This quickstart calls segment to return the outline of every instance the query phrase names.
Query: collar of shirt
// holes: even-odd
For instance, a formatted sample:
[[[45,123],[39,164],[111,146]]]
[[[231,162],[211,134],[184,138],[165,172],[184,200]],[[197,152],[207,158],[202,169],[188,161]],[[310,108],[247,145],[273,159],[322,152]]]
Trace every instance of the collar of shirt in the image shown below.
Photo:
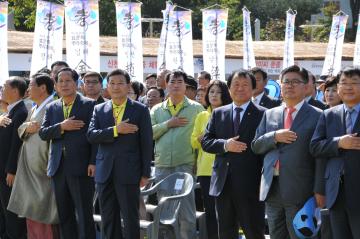
[[[353,107],[352,108],[353,109],[357,112],[355,113],[359,113],[360,109],[360,103],[359,103]],[[345,112],[349,110],[350,108],[351,107],[349,107],[345,104],[343,104]]]
[[[246,110],[250,102],[250,101],[247,102],[239,106],[237,106],[234,102],[232,103],[233,113],[233,120],[235,120],[236,114],[235,108],[242,108],[242,111],[240,113],[240,123]]]
[[[252,101],[257,104],[259,104],[262,98],[265,93],[264,90],[262,93],[255,97],[252,97]]]
[[[292,119],[294,120],[297,114],[298,113],[305,102],[305,100],[303,100],[296,105],[293,107],[297,110],[293,112],[292,115]],[[287,107],[286,103],[284,102],[285,111]],[[286,111],[285,113],[284,116],[284,120],[286,117]]]
[[[127,99],[120,105],[116,105],[112,100],[112,105],[113,109],[116,107],[120,107],[121,108],[125,107],[128,100]]]
[[[169,98],[168,101],[168,107],[173,107],[174,105],[172,101],[171,102],[171,98]],[[184,98],[180,103],[176,105],[176,109],[177,107],[181,108],[182,107],[184,103]]]
[[[36,105],[35,107],[34,105],[35,109],[33,113],[32,117],[35,117],[38,113],[39,112],[44,108],[46,104],[52,100],[54,96],[52,95],[48,96],[39,106]]]
[[[7,108],[8,112],[10,112],[16,105],[22,101],[24,100],[22,99],[19,100],[13,103],[8,105]]]

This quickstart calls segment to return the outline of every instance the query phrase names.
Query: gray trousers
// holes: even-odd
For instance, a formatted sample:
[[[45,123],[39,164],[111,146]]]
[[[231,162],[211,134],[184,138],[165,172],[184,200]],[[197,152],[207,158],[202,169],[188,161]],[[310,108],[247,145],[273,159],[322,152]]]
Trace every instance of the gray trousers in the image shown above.
[[[179,212],[179,221],[180,235],[182,239],[192,239],[196,238],[196,217],[195,196],[193,190],[188,197],[182,200]],[[155,167],[155,176],[157,182],[163,179],[169,175],[176,172],[183,172],[188,173],[194,176],[193,171],[193,165],[188,165],[184,164],[186,165],[182,165],[175,167],[164,168],[162,167]],[[159,200],[163,196],[159,191],[158,196]]]

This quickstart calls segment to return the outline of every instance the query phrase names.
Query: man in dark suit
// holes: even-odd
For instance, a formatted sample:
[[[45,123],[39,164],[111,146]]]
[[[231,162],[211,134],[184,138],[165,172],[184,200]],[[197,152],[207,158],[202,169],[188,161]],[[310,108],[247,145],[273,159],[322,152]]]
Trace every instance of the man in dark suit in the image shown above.
[[[265,89],[265,85],[266,87],[268,81],[267,77],[267,73],[262,69],[258,67],[255,67],[251,69],[252,74],[255,76],[256,80],[256,87],[253,91],[253,95],[252,100],[255,104],[259,105],[268,109],[276,107],[280,105],[281,101],[273,98],[267,95],[267,93]]]
[[[305,95],[306,98],[304,99],[308,102],[307,103],[322,110],[324,110],[326,109],[326,105],[322,102],[318,100],[314,99],[314,98],[316,95],[317,90],[316,89],[316,79],[314,75],[309,71],[307,71],[308,75],[308,86]]]
[[[202,148],[209,153],[216,154],[211,178],[209,194],[215,197],[216,208],[219,232],[219,238],[224,239],[234,239],[239,237],[239,225],[243,230],[247,239],[264,239],[264,204],[258,200],[262,162],[262,157],[254,154],[251,149],[250,145],[263,114],[266,109],[251,102],[252,91],[256,85],[255,77],[249,71],[235,71],[228,79],[227,83],[229,88],[233,103],[214,110],[202,140]]]
[[[321,111],[309,105],[304,101],[307,79],[304,73],[306,70],[295,65],[284,69],[281,74],[281,89],[284,105],[271,109],[267,110],[256,132],[256,136],[252,143],[252,148],[254,152],[261,155],[265,154],[263,171],[261,180],[260,199],[266,202],[266,213],[268,217],[269,230],[271,238],[282,239],[297,239],[292,223],[295,215],[308,199],[315,194],[318,204],[323,204],[323,190],[321,183],[322,176],[317,173],[319,166],[309,152],[309,142],[315,129]]]
[[[150,175],[150,165],[153,151],[152,134],[150,115],[146,106],[127,98],[130,85],[130,78],[127,72],[122,70],[114,70],[108,74],[108,90],[112,100],[104,103],[95,107],[94,113],[88,131],[88,138],[91,143],[99,145],[96,161],[96,173],[95,180],[98,188],[102,220],[102,238],[122,238],[120,212],[123,218],[124,224],[124,238],[129,239],[140,238],[139,217],[139,187],[145,186]]]
[[[338,239],[343,238],[356,239],[360,238],[360,188],[359,184],[360,180],[360,115],[360,68],[349,67],[340,72],[340,79],[338,85],[338,93],[344,104],[333,107],[323,113],[320,118],[310,144],[311,153],[317,157],[327,157],[326,171],[324,176],[326,181],[326,205],[330,212],[330,221],[333,234],[333,238]]]
[[[45,115],[43,123],[39,132],[41,139],[51,142],[50,155],[47,173],[52,179],[59,216],[60,222],[60,228],[63,238],[79,238],[84,239],[95,238],[95,230],[92,213],[92,202],[94,191],[94,186],[93,177],[95,173],[95,159],[96,147],[92,147],[90,143],[87,141],[86,134],[93,110],[95,102],[76,93],[78,75],[75,71],[69,68],[62,68],[55,77],[56,83],[56,87],[62,97],[48,105]]]
[[[105,100],[101,94],[102,88],[103,79],[101,75],[99,73],[95,72],[88,72],[84,75],[83,79],[84,83],[84,92],[85,96],[96,101],[96,104],[100,104],[104,102],[105,102]]]
[[[15,214],[7,210],[9,200],[17,169],[18,155],[22,142],[19,137],[17,131],[20,125],[26,120],[28,112],[22,98],[24,97],[27,86],[25,81],[19,77],[14,77],[5,82],[3,90],[3,100],[8,103],[8,114],[5,116],[1,116],[0,123],[0,197],[1,205],[5,220],[5,230],[3,235],[0,235],[1,238],[26,238],[26,226],[24,218],[20,218]]]

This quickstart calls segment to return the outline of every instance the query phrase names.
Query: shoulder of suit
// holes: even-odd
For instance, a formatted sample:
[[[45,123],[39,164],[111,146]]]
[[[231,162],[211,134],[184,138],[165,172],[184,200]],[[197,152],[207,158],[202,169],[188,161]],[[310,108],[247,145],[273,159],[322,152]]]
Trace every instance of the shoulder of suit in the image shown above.
[[[48,108],[52,107],[57,104],[60,103],[61,103],[61,98],[54,100],[50,102],[46,105],[46,108]]]
[[[343,110],[343,104],[341,104],[336,106],[335,106],[327,109],[322,112],[326,115],[324,116],[326,116],[330,114],[337,114]]]
[[[310,104],[306,104],[310,107],[311,110],[318,113],[319,114],[320,114],[324,111],[323,110],[317,107]]]

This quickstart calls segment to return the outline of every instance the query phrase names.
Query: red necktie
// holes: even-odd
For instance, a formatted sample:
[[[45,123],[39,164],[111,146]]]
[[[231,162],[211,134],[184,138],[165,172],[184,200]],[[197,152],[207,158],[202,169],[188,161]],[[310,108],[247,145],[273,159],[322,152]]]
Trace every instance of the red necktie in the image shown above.
[[[290,129],[292,124],[293,120],[292,114],[296,111],[296,109],[292,107],[285,108],[287,113],[285,119],[284,125],[284,129]],[[277,176],[279,175],[280,163],[280,162],[281,161],[277,160],[274,166],[275,170],[274,175]]]

